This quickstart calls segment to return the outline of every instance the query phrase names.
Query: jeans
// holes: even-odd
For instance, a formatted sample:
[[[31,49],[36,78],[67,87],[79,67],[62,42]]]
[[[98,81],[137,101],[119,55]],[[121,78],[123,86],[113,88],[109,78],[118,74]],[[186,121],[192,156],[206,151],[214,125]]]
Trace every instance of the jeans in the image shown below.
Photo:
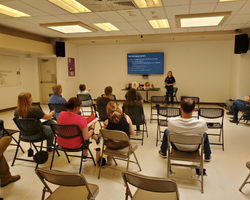
[[[133,119],[131,119],[133,124],[135,124],[136,126],[136,131],[140,131],[140,125],[136,125],[137,124],[139,124],[143,122],[144,120],[144,116],[142,115],[141,117]]]
[[[54,135],[50,126],[52,122],[52,120],[47,120],[49,121],[46,121],[42,123],[44,127],[43,131],[47,137],[47,148],[51,148],[53,146],[54,136]],[[23,136],[24,139],[30,139],[31,141],[34,140],[40,139],[41,137],[42,132],[39,133],[41,134],[37,134],[33,136]]]
[[[173,86],[167,86],[166,88],[167,90],[166,95],[166,99],[167,105],[169,102],[169,96],[171,99],[171,103],[174,104],[173,91]]]
[[[203,133],[204,143],[204,149],[205,159],[209,159],[211,152],[208,136],[206,132]],[[167,155],[168,143],[168,135],[170,132],[170,130],[166,129],[164,132],[162,144],[161,146],[161,150],[164,155]],[[177,149],[173,143],[171,143],[172,147],[175,149]],[[198,147],[197,151],[199,149]]]
[[[232,120],[237,121],[238,121],[238,112],[240,111],[244,111],[248,108],[245,106],[245,101],[237,99],[237,100],[234,101],[232,106],[231,107],[231,112],[233,113],[234,119]]]

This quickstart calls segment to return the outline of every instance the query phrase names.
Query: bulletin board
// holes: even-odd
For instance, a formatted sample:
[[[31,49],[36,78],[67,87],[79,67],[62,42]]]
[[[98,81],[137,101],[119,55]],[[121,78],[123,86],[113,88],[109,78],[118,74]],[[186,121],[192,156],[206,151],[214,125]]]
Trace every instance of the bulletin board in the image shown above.
[[[8,86],[21,85],[21,76],[20,61],[20,57],[16,56],[6,55],[1,55],[0,53],[0,87],[3,86]]]

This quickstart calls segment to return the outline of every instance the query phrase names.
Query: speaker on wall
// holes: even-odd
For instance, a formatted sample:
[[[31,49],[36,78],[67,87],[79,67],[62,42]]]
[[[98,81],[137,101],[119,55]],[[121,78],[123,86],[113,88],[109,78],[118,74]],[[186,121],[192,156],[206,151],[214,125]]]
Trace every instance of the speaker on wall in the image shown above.
[[[59,57],[65,57],[65,43],[60,41],[56,41],[56,56]]]
[[[246,53],[248,51],[249,47],[249,43],[248,34],[242,34],[238,35],[235,35],[235,49],[234,53],[237,54]]]

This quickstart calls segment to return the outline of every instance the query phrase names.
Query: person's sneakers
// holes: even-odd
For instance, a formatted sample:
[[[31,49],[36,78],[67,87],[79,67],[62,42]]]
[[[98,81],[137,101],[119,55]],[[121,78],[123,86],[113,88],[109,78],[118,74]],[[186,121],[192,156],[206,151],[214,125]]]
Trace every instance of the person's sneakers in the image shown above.
[[[226,112],[227,115],[233,115],[233,113],[231,112]]]
[[[231,123],[236,123],[238,122],[234,120],[230,120]]]
[[[20,175],[14,175],[16,176],[12,176],[6,181],[2,181],[1,183],[1,187],[4,187],[8,185],[9,183],[14,182],[20,179],[21,178]]]
[[[159,153],[162,158],[167,158],[167,154],[165,154],[160,150],[159,149]]]
[[[87,160],[87,155],[84,155],[82,159],[83,162],[86,162]]]
[[[206,162],[210,162],[211,160],[211,156],[210,154],[209,158],[205,158],[204,161]]]
[[[102,138],[101,134],[97,134],[99,135],[95,135],[99,138],[96,140],[96,144],[99,145],[101,140],[101,136]]]

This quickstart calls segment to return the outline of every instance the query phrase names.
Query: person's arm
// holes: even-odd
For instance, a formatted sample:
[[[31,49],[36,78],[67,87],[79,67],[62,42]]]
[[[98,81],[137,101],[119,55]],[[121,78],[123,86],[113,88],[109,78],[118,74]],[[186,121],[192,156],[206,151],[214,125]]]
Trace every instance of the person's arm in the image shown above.
[[[129,129],[130,135],[135,135],[136,134],[134,130],[132,122],[129,116],[127,115],[125,115],[126,121],[127,121],[129,125]]]
[[[84,140],[88,140],[90,137],[94,135],[94,132],[95,124],[93,124],[89,127],[86,127],[82,129],[82,135],[84,139]]]
[[[177,82],[175,82],[173,84],[169,84],[174,86],[176,83]]]
[[[44,114],[43,118],[41,119],[45,119],[48,120],[52,118],[52,117],[55,113],[54,109],[53,111],[52,111],[48,114]]]
[[[104,123],[104,124],[103,128],[106,129],[108,124],[108,118]]]

